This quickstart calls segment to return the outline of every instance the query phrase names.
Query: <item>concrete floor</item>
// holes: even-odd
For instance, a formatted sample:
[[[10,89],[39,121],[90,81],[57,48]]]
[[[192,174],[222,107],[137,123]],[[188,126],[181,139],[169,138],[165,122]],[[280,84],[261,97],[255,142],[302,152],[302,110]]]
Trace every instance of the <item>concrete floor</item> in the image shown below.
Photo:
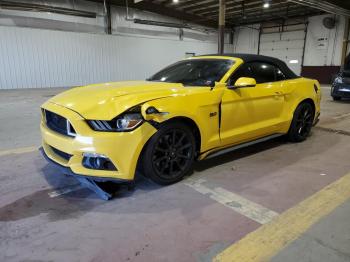
[[[39,126],[39,104],[63,89],[0,91],[0,98],[0,208],[0,261],[209,261],[219,252],[261,226],[262,221],[267,220],[289,209],[350,171],[349,151],[350,147],[350,101],[333,102],[329,95],[329,87],[324,86],[321,121],[307,141],[296,144],[286,143],[280,138],[195,164],[194,174],[189,178],[172,186],[160,187],[140,177],[134,192],[121,187],[116,198],[107,202],[100,200],[89,190],[79,187],[76,181],[59,173],[57,169],[46,162],[38,152],[12,151],[17,148],[25,148],[40,145]],[[275,256],[272,261],[350,261],[350,199],[312,227],[299,238]],[[221,196],[243,203],[247,209],[222,203]],[[252,215],[251,210],[259,212]]]
[[[288,262],[327,261],[345,262],[350,260],[350,225],[349,221],[350,215],[350,201],[347,201],[336,209],[329,215],[322,219],[305,232],[303,235],[280,252],[270,261],[275,262],[281,262],[279,261]]]

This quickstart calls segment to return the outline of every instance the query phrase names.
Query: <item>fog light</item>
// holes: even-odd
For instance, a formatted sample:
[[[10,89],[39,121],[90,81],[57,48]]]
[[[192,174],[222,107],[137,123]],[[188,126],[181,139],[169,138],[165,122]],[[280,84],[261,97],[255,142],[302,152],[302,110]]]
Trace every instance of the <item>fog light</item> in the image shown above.
[[[89,169],[104,170],[116,171],[117,170],[116,168],[109,158],[104,155],[95,153],[83,153],[83,158],[82,163],[84,167]]]

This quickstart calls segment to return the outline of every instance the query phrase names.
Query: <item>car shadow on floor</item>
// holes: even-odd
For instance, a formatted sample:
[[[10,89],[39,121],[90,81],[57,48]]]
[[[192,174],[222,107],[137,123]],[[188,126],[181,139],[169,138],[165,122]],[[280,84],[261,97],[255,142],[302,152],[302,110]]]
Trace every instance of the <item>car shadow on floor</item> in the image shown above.
[[[212,158],[205,159],[201,161],[196,162],[194,166],[194,170],[200,172],[210,168],[230,162],[262,152],[273,148],[278,147],[286,143],[286,138],[282,136],[283,137],[278,137],[270,140],[259,143],[235,150],[226,153]]]
[[[195,162],[193,170],[195,172],[199,172],[212,167],[233,161],[279,146],[285,142],[285,138],[277,138],[254,145],[231,152],[216,157],[211,159]],[[156,184],[140,173],[136,173],[134,184],[121,184],[110,182],[100,184],[103,188],[113,195],[113,199],[129,198],[132,195],[136,195],[158,190],[165,187]],[[38,171],[42,174],[45,179],[52,188],[52,190],[59,190],[71,187],[77,187],[78,181],[74,179],[74,177],[62,174],[60,170],[53,165],[48,163]],[[99,197],[88,189],[82,187],[81,189],[66,193],[59,196],[60,198],[79,199],[95,199]]]
[[[60,170],[51,164],[44,162],[43,158],[38,158],[35,164],[38,168],[38,172],[47,182],[51,188],[36,191],[0,208],[0,221],[14,221],[35,216],[45,213],[50,221],[63,220],[72,218],[76,218],[92,210],[97,210],[101,212],[116,212],[117,208],[119,213],[123,210],[129,212],[141,209],[140,204],[146,208],[145,212],[151,211],[148,206],[155,196],[151,193],[159,190],[159,195],[164,196],[164,192],[171,195],[170,199],[174,205],[179,205],[179,194],[183,189],[176,184],[164,187],[156,184],[139,174],[136,176],[135,185],[135,189],[131,190],[126,186],[115,184],[115,194],[114,201],[101,201],[95,193],[86,188],[82,188],[59,195],[56,197],[50,197],[50,193],[55,190],[59,190],[77,186],[78,182],[73,178],[60,173]],[[280,146],[286,143],[284,138],[280,137],[221,155],[214,158],[196,162],[193,171],[199,173],[217,166],[222,165],[266,151]],[[332,144],[336,144],[336,140],[328,139],[321,149],[327,150]],[[293,162],[298,161],[301,156],[294,154],[294,156],[287,160],[289,164]],[[311,148],[310,151],[319,150],[321,148]],[[129,199],[135,204],[130,206]]]
[[[189,177],[195,172],[201,172],[211,168],[243,158],[257,154],[270,149],[275,148],[287,143],[286,138],[282,136],[263,142],[226,153],[222,155],[200,161],[194,163],[193,170],[187,177]],[[113,199],[127,198],[133,195],[138,195],[168,187],[156,184],[141,173],[137,172],[134,183],[130,185],[128,184],[122,184],[110,182],[104,183],[103,187],[113,194]],[[70,176],[57,175],[58,169],[54,177],[52,174],[52,166],[49,164],[41,171],[48,183],[54,188],[60,188],[66,186],[68,180],[71,181],[75,179]],[[62,195],[61,197],[78,198],[99,198],[90,190],[91,194],[81,194],[78,190],[70,193]],[[69,184],[74,184],[74,182],[69,182]]]

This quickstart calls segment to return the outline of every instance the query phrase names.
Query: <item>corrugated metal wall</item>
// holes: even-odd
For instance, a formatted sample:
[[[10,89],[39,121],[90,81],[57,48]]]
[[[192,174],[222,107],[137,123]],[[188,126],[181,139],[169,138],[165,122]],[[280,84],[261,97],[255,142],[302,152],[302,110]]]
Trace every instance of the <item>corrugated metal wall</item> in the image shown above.
[[[240,53],[244,53],[257,54],[258,50],[259,40],[259,29],[260,25],[256,25],[252,25],[249,27],[235,27],[233,45],[234,43],[234,52]]]
[[[286,63],[296,74],[300,75],[301,71],[301,65],[303,57],[304,44],[305,40],[305,30],[298,30],[294,31],[275,33],[264,33],[261,35],[260,46],[260,54],[275,57],[280,59]],[[293,63],[289,62],[293,61]]]
[[[304,66],[340,66],[341,62],[341,55],[344,32],[345,25],[345,21],[344,17],[336,16],[336,26],[332,29],[328,29],[323,26],[322,21],[325,17],[333,17],[333,15],[321,15],[307,18],[309,23],[307,30],[305,50],[303,50],[305,34],[304,29],[298,25],[292,26],[287,24],[283,27],[289,32],[280,32],[272,33],[280,28],[275,28],[268,30],[261,35],[260,44],[260,54],[263,54],[279,58],[287,62],[287,63],[295,73],[300,74],[302,57],[304,51]],[[252,53],[256,54],[258,50],[259,34],[257,30],[251,29],[254,27],[258,28],[258,25],[251,25],[250,28],[246,27],[235,27],[234,50],[238,52]],[[292,64],[288,62],[292,60],[298,60],[298,64]],[[299,22],[291,20],[290,24]],[[321,41],[324,46],[319,46]]]
[[[333,15],[323,15],[321,16],[309,17],[309,23],[307,36],[305,57],[304,66],[340,66],[341,62],[341,55],[344,35],[345,25],[345,18],[341,16],[336,16],[336,26],[332,29],[328,29],[323,26],[322,21],[325,17],[333,17]]]
[[[126,20],[126,10],[122,7],[112,7],[111,11],[113,35],[105,35],[105,11],[102,3],[97,3],[81,0],[68,1],[55,0],[51,1],[27,0],[21,0],[22,2],[44,4],[89,11],[97,14],[97,18],[86,18],[43,12],[33,12],[13,10],[1,10],[0,23],[0,89],[49,87],[83,85],[90,83],[136,79],[144,79],[156,71],[170,63],[185,57],[185,52],[200,54],[217,52],[216,40],[217,32],[210,30],[205,32],[196,30],[183,29],[182,41],[180,39],[179,29],[138,24]],[[129,9],[130,17],[178,23],[182,21],[152,13]],[[227,48],[228,53],[233,50]]]
[[[217,44],[197,41],[184,41],[165,39],[159,39],[133,36],[105,35],[47,30],[11,27],[0,27],[0,89],[27,88],[70,86],[82,85],[92,83],[111,81],[144,79],[164,66],[177,60],[184,58],[186,52],[201,54],[217,52]]]

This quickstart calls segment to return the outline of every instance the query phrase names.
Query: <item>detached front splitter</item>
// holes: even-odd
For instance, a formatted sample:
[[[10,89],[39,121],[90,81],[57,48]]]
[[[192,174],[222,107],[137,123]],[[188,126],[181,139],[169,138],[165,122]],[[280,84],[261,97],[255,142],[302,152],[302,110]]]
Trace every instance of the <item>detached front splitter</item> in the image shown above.
[[[75,173],[68,167],[63,166],[55,162],[48,157],[42,147],[40,147],[39,150],[46,159],[51,163],[61,170],[62,173],[73,177],[78,180],[79,183],[84,187],[88,188],[97,194],[101,199],[106,200],[110,200],[113,196],[113,192],[114,194],[115,190],[111,190],[111,187],[107,187],[102,183],[106,183],[121,184],[127,184],[129,189],[134,187],[134,182],[132,181],[128,181],[117,179],[112,179],[110,178],[106,179],[98,177],[91,177],[80,175]]]

